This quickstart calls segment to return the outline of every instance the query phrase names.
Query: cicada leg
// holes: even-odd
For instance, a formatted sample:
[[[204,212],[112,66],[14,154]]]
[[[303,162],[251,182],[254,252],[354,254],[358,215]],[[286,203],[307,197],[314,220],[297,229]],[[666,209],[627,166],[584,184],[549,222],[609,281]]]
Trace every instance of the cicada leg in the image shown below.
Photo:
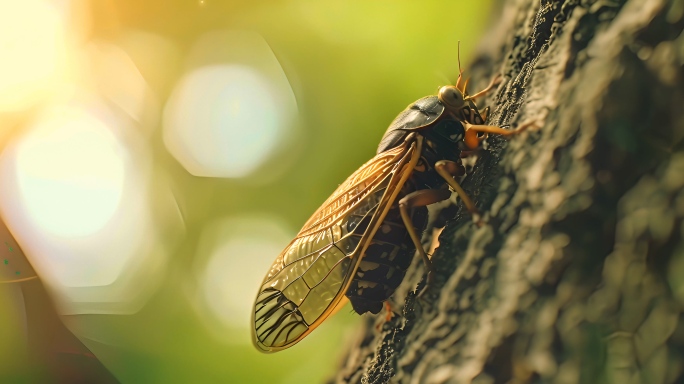
[[[480,91],[473,95],[468,96],[464,97],[468,100],[473,100],[480,97],[484,96],[503,80],[503,77],[500,75],[498,75],[493,78],[488,86],[484,89]]]
[[[380,322],[376,322],[375,328],[377,332],[381,332],[383,328],[384,324],[388,323],[395,316],[395,312],[393,310],[392,305],[389,300],[383,302],[386,314],[385,313],[384,321]]]
[[[479,215],[479,212],[470,198],[465,191],[453,177],[454,175],[458,175],[462,173],[461,171],[462,167],[457,163],[446,160],[440,160],[435,165],[435,170],[459,196],[468,211],[473,215]]]
[[[394,315],[394,311],[393,313],[392,307],[389,301],[385,301],[384,304],[386,312],[385,322],[389,322],[392,318]]]
[[[498,127],[485,125],[475,125],[465,122],[463,124],[466,131],[477,132],[489,134],[496,134],[506,136],[514,135],[519,133],[535,123],[527,123],[518,127],[514,129],[506,129]]]
[[[469,110],[469,114],[468,121],[474,121],[475,117],[475,109],[471,108]]]
[[[498,127],[485,125],[474,125],[466,121],[462,123],[465,129],[465,136],[464,141],[468,148],[473,149],[478,148],[484,136],[477,135],[478,133],[489,134],[496,134],[504,136],[509,136],[521,133],[522,132],[531,126],[539,126],[539,123],[535,121],[531,121],[521,125],[514,129],[506,129]]]
[[[481,143],[486,138],[486,134],[475,131],[470,131],[469,135],[466,130],[466,144],[475,151],[481,148]],[[474,110],[470,109],[473,115],[469,121],[468,119],[469,124],[475,123],[475,125],[482,124],[485,122],[490,110],[490,107],[486,107],[479,115],[475,115]],[[462,153],[468,151],[462,151]]]
[[[491,108],[488,106],[489,107],[485,107],[480,114],[480,116],[482,119],[483,123],[486,121],[489,114]]]
[[[433,278],[433,268],[430,260],[422,245],[419,237],[414,227],[410,217],[410,208],[425,206],[448,199],[452,193],[448,190],[444,189],[426,189],[412,192],[402,198],[399,202],[399,206],[402,220],[417,250],[426,266],[428,272],[427,283],[429,286]]]

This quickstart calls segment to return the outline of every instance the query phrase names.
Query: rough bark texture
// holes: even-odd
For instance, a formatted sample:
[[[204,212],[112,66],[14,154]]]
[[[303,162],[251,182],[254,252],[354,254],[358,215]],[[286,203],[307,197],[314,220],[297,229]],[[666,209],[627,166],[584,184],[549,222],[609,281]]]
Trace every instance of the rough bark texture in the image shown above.
[[[468,69],[473,78],[470,89],[481,87],[497,72],[506,76],[498,91],[480,104],[492,106],[491,124],[500,126],[538,119],[540,128],[507,141],[493,136],[464,183],[485,215],[487,224],[478,228],[462,208],[452,213],[433,259],[438,275],[426,294],[417,299],[413,290],[422,277],[420,267],[407,279],[396,296],[400,315],[388,322],[368,316],[365,328],[346,354],[334,382],[367,383],[501,383],[546,382],[569,383],[671,383],[684,381],[684,252],[684,188],[684,0],[518,0],[506,2],[498,21],[483,42],[477,59]]]

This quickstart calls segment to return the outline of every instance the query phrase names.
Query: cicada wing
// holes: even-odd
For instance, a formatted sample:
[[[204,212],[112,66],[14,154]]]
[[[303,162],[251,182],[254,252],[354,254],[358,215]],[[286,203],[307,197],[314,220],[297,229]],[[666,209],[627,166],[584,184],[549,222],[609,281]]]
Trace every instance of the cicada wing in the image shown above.
[[[379,154],[362,166],[344,181],[310,218],[304,225],[297,236],[298,237],[314,233],[326,228],[339,221],[342,216],[349,212],[372,192],[384,181],[388,178],[408,152],[408,147],[400,146]]]
[[[256,299],[253,314],[254,327],[253,340],[257,347],[267,353],[284,349],[298,342],[329,316],[341,301],[368,243],[406,179],[400,170],[409,163],[418,161],[416,146],[407,144],[374,157],[348,178],[316,212],[307,222],[294,240],[278,256],[263,282]],[[351,212],[365,211],[370,215],[370,222],[362,234],[347,231],[346,217]],[[379,201],[372,200],[380,194]]]

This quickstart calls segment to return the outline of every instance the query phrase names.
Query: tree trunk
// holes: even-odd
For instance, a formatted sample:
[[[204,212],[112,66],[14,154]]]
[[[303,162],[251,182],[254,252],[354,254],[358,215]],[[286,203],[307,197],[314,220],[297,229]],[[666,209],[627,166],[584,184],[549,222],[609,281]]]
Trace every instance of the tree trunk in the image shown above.
[[[505,76],[497,91],[479,104],[492,106],[491,125],[503,126],[538,120],[540,126],[510,140],[489,136],[487,145],[463,184],[485,214],[485,226],[477,227],[462,206],[453,209],[433,259],[437,274],[434,282],[419,299],[415,293],[416,282],[422,281],[422,266],[406,280],[396,295],[398,315],[385,324],[384,316],[368,317],[364,329],[347,353],[333,382],[368,383],[515,383],[538,382],[571,383],[671,383],[684,381],[684,323],[680,314],[684,308],[684,188],[684,0],[516,0],[507,2],[468,70],[472,77],[469,89],[478,89],[499,72]]]

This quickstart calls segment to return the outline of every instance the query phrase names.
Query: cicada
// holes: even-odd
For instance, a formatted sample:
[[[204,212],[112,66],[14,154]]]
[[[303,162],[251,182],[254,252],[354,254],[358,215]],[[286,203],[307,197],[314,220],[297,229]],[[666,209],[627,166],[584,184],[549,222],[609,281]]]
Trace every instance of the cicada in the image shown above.
[[[511,135],[519,131],[484,125],[490,108],[479,111],[474,101],[489,92],[497,83],[496,78],[485,89],[472,95],[466,93],[467,80],[462,85],[460,73],[456,85],[442,86],[437,95],[427,96],[412,103],[394,119],[381,140],[375,157],[363,165],[338,187],[304,225],[297,235],[276,258],[258,291],[252,315],[254,344],[263,352],[275,352],[292,346],[305,337],[348,300],[356,313],[378,313],[402,281],[416,251],[427,266],[429,284],[432,274],[432,264],[421,244],[420,236],[427,224],[427,206],[449,198],[453,190],[472,214],[477,213],[476,207],[454,177],[464,175],[465,169],[460,159],[466,152],[478,149],[484,134]]]

